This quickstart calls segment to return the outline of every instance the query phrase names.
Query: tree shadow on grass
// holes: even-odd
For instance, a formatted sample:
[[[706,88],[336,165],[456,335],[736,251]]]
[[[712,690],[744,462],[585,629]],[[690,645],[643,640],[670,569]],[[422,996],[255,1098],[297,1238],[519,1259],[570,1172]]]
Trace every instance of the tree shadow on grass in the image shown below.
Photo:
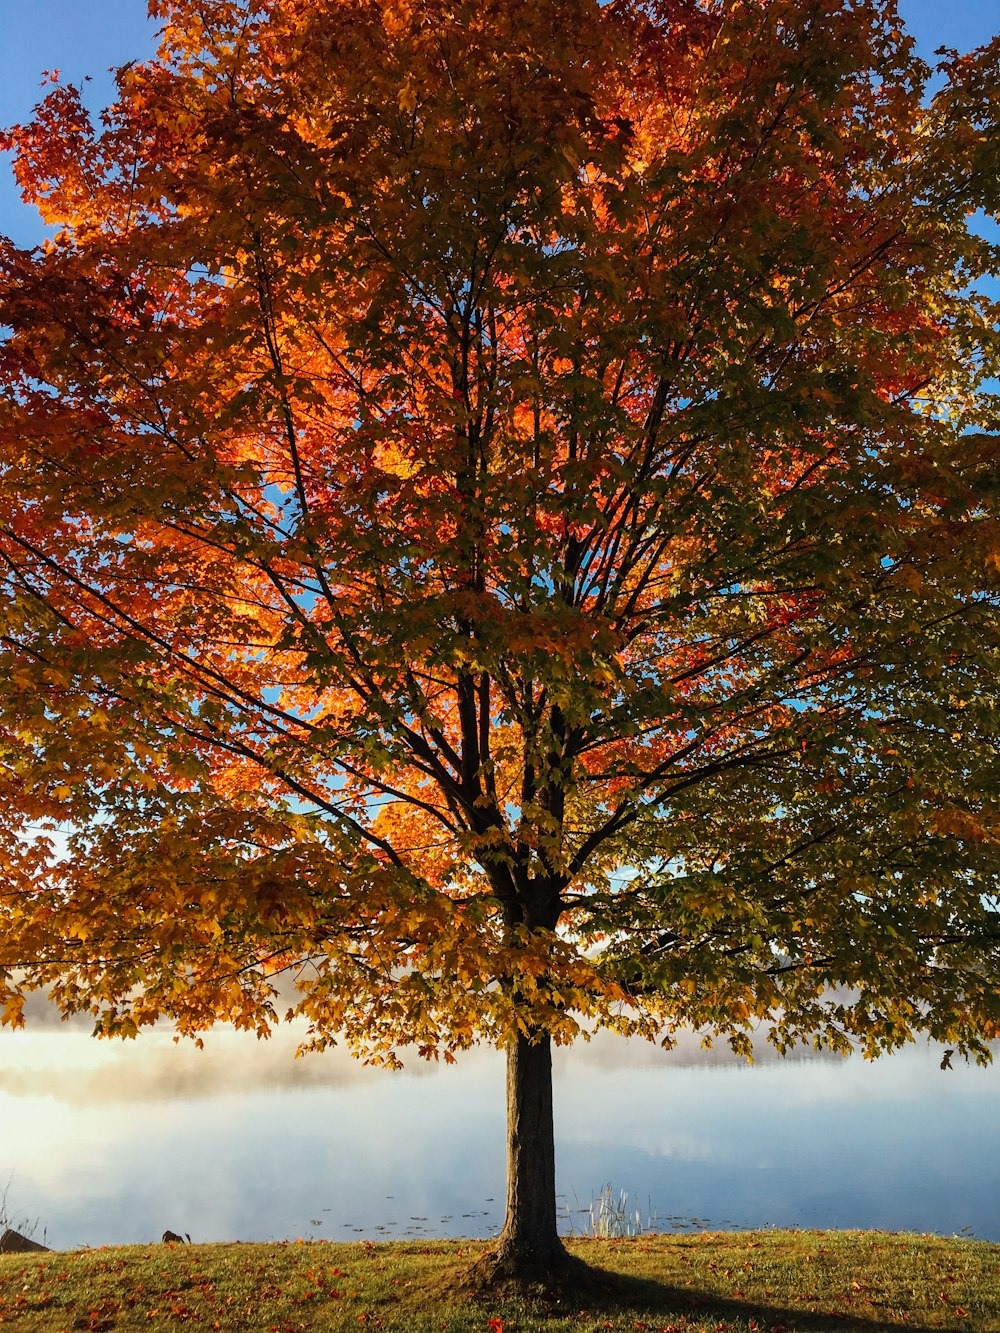
[[[757,1323],[763,1333],[791,1333],[805,1323],[809,1329],[832,1333],[858,1329],[862,1333],[898,1333],[903,1328],[909,1333],[968,1333],[968,1324],[963,1321],[927,1326],[910,1320],[881,1318],[877,1310],[863,1311],[852,1309],[837,1311],[822,1308],[826,1302],[818,1302],[818,1308],[795,1307],[743,1298],[726,1297],[698,1288],[679,1287],[652,1279],[595,1269],[598,1279],[592,1286],[578,1292],[564,1290],[548,1296],[538,1293],[539,1310],[550,1317],[611,1311],[634,1316],[648,1324],[649,1333],[659,1333],[681,1319],[708,1318],[721,1325]],[[675,1333],[683,1333],[683,1326],[678,1326]]]

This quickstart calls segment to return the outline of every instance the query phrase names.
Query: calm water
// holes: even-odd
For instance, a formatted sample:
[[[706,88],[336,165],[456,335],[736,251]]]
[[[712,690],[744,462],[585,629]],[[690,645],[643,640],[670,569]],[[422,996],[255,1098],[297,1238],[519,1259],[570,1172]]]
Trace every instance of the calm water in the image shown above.
[[[170,1227],[198,1240],[491,1234],[502,1221],[504,1146],[502,1059],[489,1050],[475,1051],[453,1068],[413,1061],[402,1074],[365,1069],[338,1051],[295,1061],[290,1033],[263,1044],[231,1032],[209,1033],[204,1053],[155,1032],[127,1045],[94,1042],[82,1031],[0,1032],[0,1190],[9,1177],[7,1213],[41,1219],[52,1247],[149,1241]],[[557,1053],[557,1172],[568,1227],[586,1228],[585,1208],[606,1182],[626,1191],[663,1230],[686,1227],[871,1227],[952,1233],[966,1229],[980,1238],[1000,1239],[1000,1067],[939,1069],[940,1051],[922,1045],[876,1063],[840,1059],[764,1060],[751,1068],[691,1043],[674,1052],[608,1038]]]

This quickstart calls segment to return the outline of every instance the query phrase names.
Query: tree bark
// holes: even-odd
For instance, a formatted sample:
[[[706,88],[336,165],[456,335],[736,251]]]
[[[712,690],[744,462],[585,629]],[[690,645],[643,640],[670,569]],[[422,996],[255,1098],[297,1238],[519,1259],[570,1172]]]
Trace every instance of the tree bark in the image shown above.
[[[522,1280],[546,1282],[564,1269],[569,1257],[557,1234],[551,1045],[549,1034],[518,1034],[507,1047],[507,1125],[508,1131],[506,1220],[493,1253],[499,1269],[506,1275]]]
[[[507,1203],[505,1224],[494,1245],[461,1275],[461,1289],[476,1288],[492,1294],[534,1293],[540,1286],[555,1300],[580,1299],[586,1292],[608,1294],[616,1289],[614,1277],[594,1269],[567,1251],[557,1233],[551,1047],[549,1034],[536,1032],[528,1035],[519,1034],[507,1045]]]

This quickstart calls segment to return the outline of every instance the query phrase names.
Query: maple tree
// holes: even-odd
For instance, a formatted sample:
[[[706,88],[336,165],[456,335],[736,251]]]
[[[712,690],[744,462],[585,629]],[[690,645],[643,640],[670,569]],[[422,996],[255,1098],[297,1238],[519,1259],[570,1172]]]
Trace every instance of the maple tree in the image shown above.
[[[129,1036],[163,1016],[192,1036],[218,1020],[265,1032],[284,1015],[279,980],[295,975],[294,1014],[320,1049],[341,1033],[360,1054],[392,1063],[404,1043],[445,1058],[483,1038],[507,1050],[508,1212],[486,1275],[552,1278],[567,1262],[556,1232],[550,1048],[601,1025],[662,1040],[691,1025],[745,1053],[758,1026],[783,1050],[803,1039],[877,1055],[925,1032],[983,1060],[1000,1029],[996,779],[997,583],[996,308],[972,286],[995,256],[966,220],[998,203],[996,44],[970,56],[947,53],[936,97],[889,0],[485,0],[153,0],[164,30],[157,58],[118,71],[118,101],[94,124],[74,87],[54,81],[30,124],[7,131],[21,185],[54,232],[37,250],[0,249],[0,566],[0,781],[4,803],[0,1006],[18,1024],[25,991],[44,986],[64,1012],[92,1010],[101,1033]]]

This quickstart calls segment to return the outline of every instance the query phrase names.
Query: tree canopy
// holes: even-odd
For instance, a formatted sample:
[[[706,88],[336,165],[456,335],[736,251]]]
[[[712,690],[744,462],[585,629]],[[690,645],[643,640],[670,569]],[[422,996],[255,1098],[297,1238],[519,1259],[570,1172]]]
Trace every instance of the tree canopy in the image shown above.
[[[447,1056],[481,1038],[503,1045],[568,1040],[597,1024],[663,1038],[689,1024],[745,1049],[761,1022],[781,1049],[803,1038],[877,1054],[923,1031],[984,1058],[1000,1027],[997,835],[998,575],[997,308],[973,286],[997,258],[967,219],[998,207],[997,42],[970,57],[946,52],[935,98],[890,0],[278,0],[152,0],[164,33],[157,58],[118,71],[119,100],[94,124],[76,88],[55,82],[30,123],[7,132],[22,188],[56,232],[34,251],[0,247],[0,786],[4,803],[0,1012],[16,1024],[24,990],[44,986],[66,1011],[92,1009],[101,1031],[126,1035],[163,1016],[190,1034],[222,1019],[265,1032],[278,1017],[276,979],[292,969],[312,1045],[342,1034],[363,1054],[392,1061],[404,1043]]]

